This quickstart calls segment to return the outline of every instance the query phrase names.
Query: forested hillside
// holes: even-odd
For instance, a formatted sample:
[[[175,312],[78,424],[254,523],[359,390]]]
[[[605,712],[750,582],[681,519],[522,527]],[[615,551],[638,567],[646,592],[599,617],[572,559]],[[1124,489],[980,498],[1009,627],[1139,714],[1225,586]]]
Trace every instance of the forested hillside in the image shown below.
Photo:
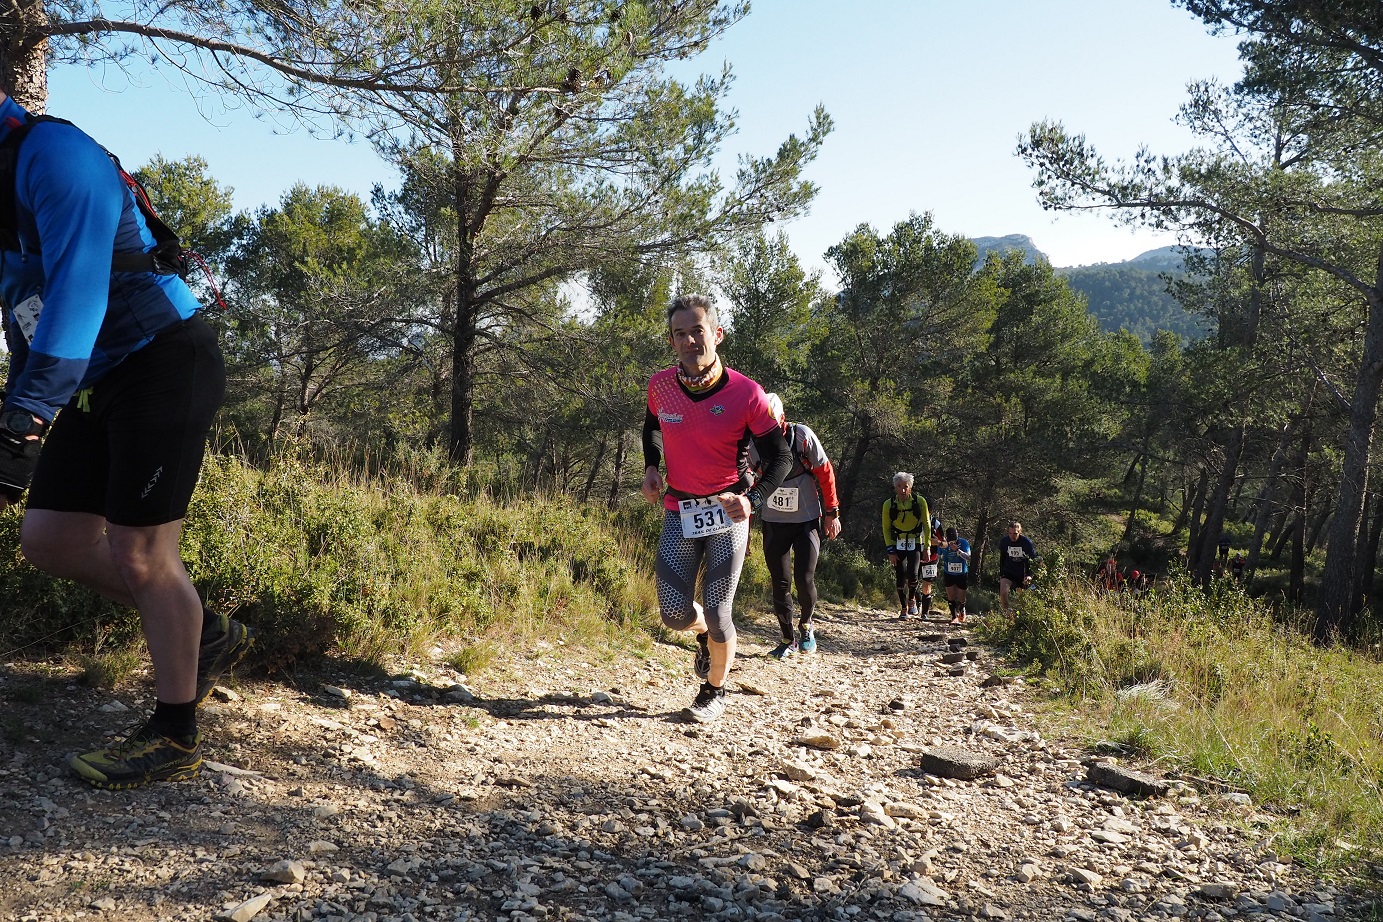
[[[1202,338],[1214,325],[1205,317],[1192,314],[1169,291],[1168,281],[1162,275],[1178,278],[1184,275],[1182,250],[1177,247],[1164,247],[1143,253],[1125,262],[1055,269],[1056,273],[1067,280],[1071,287],[1086,298],[1090,313],[1098,319],[1102,328],[1110,333],[1126,328],[1147,345],[1158,330],[1170,331],[1188,341]],[[977,250],[977,269],[989,255],[1017,251],[1028,264],[1050,260],[1027,235],[1012,234],[999,237],[973,237]]]
[[[1088,308],[1105,330],[1127,329],[1148,344],[1157,330],[1168,330],[1189,341],[1202,338],[1213,325],[1205,318],[1192,314],[1168,292],[1168,282],[1163,277],[1164,271],[1139,268],[1136,261],[1122,263],[1058,269],[1057,273],[1087,299]]]

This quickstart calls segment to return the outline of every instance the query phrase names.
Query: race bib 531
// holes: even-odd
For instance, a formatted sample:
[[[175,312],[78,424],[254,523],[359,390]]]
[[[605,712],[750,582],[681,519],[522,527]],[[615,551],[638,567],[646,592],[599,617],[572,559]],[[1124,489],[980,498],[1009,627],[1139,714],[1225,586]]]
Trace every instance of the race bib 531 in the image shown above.
[[[733,523],[726,514],[723,506],[713,499],[687,499],[679,501],[679,509],[683,537],[688,539],[705,537],[729,531],[733,528]]]

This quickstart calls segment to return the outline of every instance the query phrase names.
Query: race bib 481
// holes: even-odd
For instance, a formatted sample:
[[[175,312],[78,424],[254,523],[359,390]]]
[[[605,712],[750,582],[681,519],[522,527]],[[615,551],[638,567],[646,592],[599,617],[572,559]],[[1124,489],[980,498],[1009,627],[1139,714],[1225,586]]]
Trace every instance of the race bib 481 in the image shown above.
[[[798,511],[799,505],[799,487],[779,487],[768,498],[767,505],[775,511],[786,513],[794,513]]]

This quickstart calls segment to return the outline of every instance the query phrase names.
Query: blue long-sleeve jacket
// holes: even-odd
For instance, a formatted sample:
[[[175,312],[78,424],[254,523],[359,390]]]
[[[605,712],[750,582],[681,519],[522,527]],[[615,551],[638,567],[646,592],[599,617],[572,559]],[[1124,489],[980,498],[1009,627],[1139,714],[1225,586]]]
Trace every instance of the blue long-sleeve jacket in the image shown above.
[[[187,285],[178,276],[139,272],[111,272],[112,252],[146,252],[157,244],[125,183],[103,149],[79,129],[60,123],[46,122],[35,125],[20,146],[15,171],[15,195],[20,251],[0,251],[0,294],[6,310],[6,337],[11,356],[5,409],[21,407],[49,421],[77,390],[92,386],[130,354],[147,344],[156,334],[191,316],[201,307]],[[10,98],[0,101],[0,141],[25,120],[26,112]]]

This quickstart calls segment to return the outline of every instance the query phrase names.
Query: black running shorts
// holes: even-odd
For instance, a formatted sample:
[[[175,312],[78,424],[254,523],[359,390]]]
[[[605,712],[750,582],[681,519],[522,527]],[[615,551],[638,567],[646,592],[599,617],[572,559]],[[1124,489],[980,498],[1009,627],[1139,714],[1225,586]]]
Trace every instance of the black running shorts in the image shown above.
[[[945,574],[944,579],[944,585],[948,588],[954,587],[964,590],[968,588],[968,574]]]
[[[57,416],[45,440],[26,503],[32,509],[96,514],[119,526],[152,527],[184,518],[196,484],[210,427],[226,393],[225,364],[214,332],[199,314],[193,317],[157,335],[149,344],[129,355],[93,387],[74,396]]]

